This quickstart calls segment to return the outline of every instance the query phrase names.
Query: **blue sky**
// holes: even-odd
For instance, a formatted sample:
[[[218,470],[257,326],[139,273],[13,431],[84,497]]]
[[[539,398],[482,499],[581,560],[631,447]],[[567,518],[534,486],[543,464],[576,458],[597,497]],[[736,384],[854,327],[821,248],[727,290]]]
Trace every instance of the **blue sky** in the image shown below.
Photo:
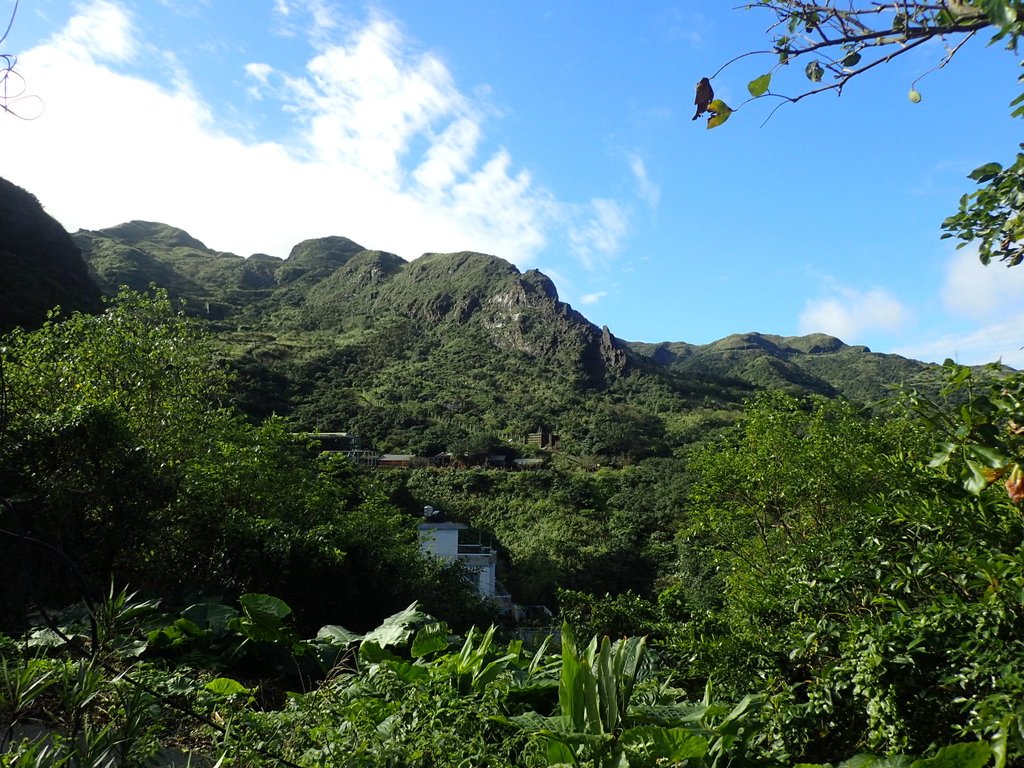
[[[0,174],[27,189],[69,230],[104,228],[133,218],[162,221],[185,229],[211,247],[244,255],[259,251],[283,257],[301,239],[334,234],[411,259],[424,252],[478,250],[549,274],[565,300],[624,340],[706,343],[733,333],[831,333],[850,343],[931,361],[1003,362],[1024,367],[1024,268],[981,267],[974,253],[939,239],[939,225],[973,184],[965,175],[983,162],[1011,160],[1022,134],[1007,106],[1020,90],[1015,54],[971,40],[942,71],[943,46],[931,43],[851,82],[839,99],[829,93],[780,109],[765,123],[774,101],[747,103],[717,130],[692,121],[694,83],[739,53],[768,47],[769,16],[717,0],[481,3],[477,0],[349,2],[310,0],[23,0],[4,50],[15,53],[32,98],[16,105],[31,121],[3,118]],[[726,68],[714,81],[716,94],[735,107],[746,99],[746,83],[769,68],[771,57],[748,57]],[[807,85],[800,65],[777,73],[772,90],[795,94]],[[921,104],[906,99],[911,83],[920,76]]]

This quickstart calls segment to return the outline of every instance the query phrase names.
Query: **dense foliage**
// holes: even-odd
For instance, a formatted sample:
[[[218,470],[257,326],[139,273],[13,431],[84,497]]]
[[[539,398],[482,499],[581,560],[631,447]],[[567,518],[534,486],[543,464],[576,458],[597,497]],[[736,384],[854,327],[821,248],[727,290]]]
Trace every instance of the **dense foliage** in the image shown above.
[[[322,627],[315,639],[303,640],[288,626],[289,605],[264,594],[243,594],[238,609],[218,603],[195,604],[176,617],[113,590],[102,607],[103,637],[90,645],[68,614],[33,632],[27,641],[8,643],[0,672],[0,715],[6,725],[0,737],[0,764],[5,766],[126,765],[184,760],[193,765],[384,766],[637,766],[683,765],[696,767],[788,765],[765,736],[762,696],[746,696],[734,706],[714,701],[710,685],[695,701],[673,686],[642,638],[593,639],[582,647],[566,625],[553,652],[547,640],[531,652],[520,641],[498,644],[494,628],[457,637],[414,604],[362,636],[335,625]],[[981,768],[993,757],[1002,764],[1003,749],[978,740],[943,746],[932,759],[897,758],[898,764],[918,768],[940,765]],[[258,680],[237,679],[246,662],[258,662],[264,674]],[[857,765],[891,765],[892,761],[860,755]],[[281,684],[301,685],[283,695]]]
[[[15,331],[3,343],[3,368],[7,413],[0,453],[0,494],[6,501],[0,559],[2,604],[22,607],[1,619],[10,624],[33,602],[72,597],[101,586],[113,574],[151,593],[181,597],[209,592],[228,595],[255,589],[294,599],[308,622],[325,613],[346,612],[355,626],[366,626],[415,597],[444,605],[467,591],[457,573],[447,573],[419,556],[414,530],[400,509],[395,508],[349,463],[311,452],[278,418],[253,425],[227,404],[228,381],[200,327],[173,309],[167,297],[124,293],[103,315],[76,315],[64,322],[50,322],[36,332]]]
[[[3,337],[0,393],[0,587],[8,640],[0,640],[0,736],[7,765],[128,765],[186,746],[200,763],[331,765],[786,765],[835,761],[860,753],[925,756],[948,765],[1019,764],[1024,758],[1024,522],[1023,518],[1024,376],[998,368],[977,372],[950,364],[942,393],[911,392],[869,409],[838,399],[765,392],[748,399],[738,421],[726,409],[674,407],[669,390],[638,389],[666,409],[656,422],[626,399],[628,375],[577,416],[596,426],[569,438],[573,446],[605,444],[586,460],[555,451],[543,468],[520,471],[458,465],[372,470],[312,446],[279,416],[254,421],[232,405],[232,376],[206,327],[176,309],[165,294],[123,292],[102,315],[77,315]],[[495,615],[457,571],[421,554],[414,534],[418,510],[427,503],[466,523],[503,555],[501,576],[521,604],[538,604],[531,623],[480,633]],[[464,456],[508,444],[467,428]],[[542,606],[559,613],[565,629],[555,634]],[[392,410],[400,412],[412,395],[396,391]],[[130,583],[139,598],[109,587]]]

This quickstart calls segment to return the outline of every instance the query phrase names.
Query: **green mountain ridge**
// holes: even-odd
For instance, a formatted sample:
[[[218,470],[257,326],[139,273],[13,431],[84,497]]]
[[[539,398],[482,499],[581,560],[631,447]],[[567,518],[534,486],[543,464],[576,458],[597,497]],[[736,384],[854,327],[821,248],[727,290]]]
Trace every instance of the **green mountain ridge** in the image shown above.
[[[864,345],[847,345],[838,338],[822,333],[788,337],[751,332],[743,334],[734,334],[706,345],[696,345],[683,342],[642,343],[628,342],[633,350],[680,374],[700,372],[738,378],[760,388],[779,388],[793,393],[810,392],[827,396],[842,395],[856,401],[870,402],[887,394],[885,386],[912,385],[928,379],[936,366],[892,354],[874,353]]]
[[[936,367],[894,355],[881,355],[822,334],[791,338],[759,333],[736,334],[709,344],[623,342],[560,299],[552,281],[538,270],[522,271],[501,258],[476,252],[428,253],[410,262],[337,235],[298,242],[285,260],[259,253],[248,257],[212,250],[190,233],[167,224],[135,220],[101,230],[81,230],[67,238],[61,253],[35,255],[38,269],[59,259],[75,261],[84,278],[68,285],[54,303],[96,312],[98,290],[113,296],[122,284],[141,292],[154,283],[182,302],[189,314],[208,320],[227,362],[238,373],[237,402],[256,419],[278,412],[310,430],[357,431],[380,448],[432,451],[488,436],[508,438],[541,428],[558,430],[575,452],[635,458],[660,453],[717,423],[757,389],[776,388],[799,394],[842,395],[865,404],[883,398],[893,386],[929,384]],[[46,311],[9,301],[0,318],[9,327],[39,325]],[[36,225],[4,230],[31,249],[34,233],[60,228],[32,198]],[[30,203],[14,193],[0,189],[0,210],[10,217]],[[67,300],[81,294],[79,306]]]
[[[571,307],[559,301],[552,281],[534,269],[524,274],[505,260],[477,253],[427,254],[409,263],[392,254],[368,250],[344,237],[310,239],[296,245],[286,259],[273,262],[266,256],[250,267],[247,259],[210,250],[182,230],[150,222],[133,222],[96,232],[82,231],[73,235],[104,291],[111,295],[121,283],[142,290],[150,280],[185,301],[190,311],[213,320],[236,320],[265,327],[267,314],[274,318],[272,325],[294,331],[344,333],[368,329],[383,318],[399,316],[436,327],[450,329],[470,323],[482,329],[497,348],[553,360],[580,369],[589,385],[600,387],[626,367],[629,351],[606,330],[599,330]]]
[[[598,333],[582,314],[560,302],[552,281],[536,269],[523,273],[500,258],[477,253],[425,254],[410,263],[391,253],[368,250],[347,238],[334,236],[303,241],[283,260],[260,254],[247,258],[211,251],[185,231],[162,224],[136,221],[96,232],[79,232],[74,236],[108,294],[120,283],[141,290],[152,280],[185,300],[193,310],[217,320],[252,309],[251,302],[275,298],[291,311],[291,323],[307,330],[352,330],[391,310],[432,323],[465,323],[473,319],[487,328],[493,343],[537,356],[551,356],[574,335],[576,344],[593,350],[587,364],[594,380],[602,379],[606,369],[624,369],[639,356],[673,372],[736,380],[758,387],[777,387],[832,396],[840,394],[860,400],[876,398],[884,394],[872,377],[885,384],[908,383],[932,368],[928,365],[894,355],[882,355],[824,334],[790,337],[758,333],[734,334],[709,344],[621,342],[606,328]],[[144,263],[130,259],[141,247],[148,257]]]

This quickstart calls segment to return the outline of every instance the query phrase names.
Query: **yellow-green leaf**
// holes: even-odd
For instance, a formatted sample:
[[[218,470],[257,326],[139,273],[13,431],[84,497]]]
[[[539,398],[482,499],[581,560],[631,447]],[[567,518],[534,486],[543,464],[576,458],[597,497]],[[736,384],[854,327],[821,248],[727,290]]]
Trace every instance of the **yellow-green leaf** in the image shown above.
[[[733,110],[722,100],[717,99],[712,101],[708,108],[712,115],[708,118],[707,125],[708,129],[718,127],[727,121]]]
[[[771,77],[771,73],[766,73],[756,78],[748,83],[748,90],[752,97],[757,97],[761,96],[767,92],[770,85]]]
[[[205,689],[221,696],[231,696],[241,694],[247,695],[252,693],[251,689],[247,688],[237,681],[231,678],[224,677],[220,677],[211,681],[205,685]]]

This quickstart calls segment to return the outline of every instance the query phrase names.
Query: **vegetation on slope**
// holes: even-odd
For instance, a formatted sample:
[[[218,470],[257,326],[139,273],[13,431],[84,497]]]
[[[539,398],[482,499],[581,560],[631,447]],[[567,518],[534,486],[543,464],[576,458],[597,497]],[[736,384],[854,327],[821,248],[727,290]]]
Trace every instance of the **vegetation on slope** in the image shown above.
[[[947,367],[947,390],[929,400],[927,369],[822,337],[784,338],[747,334],[701,348],[626,346],[561,303],[547,279],[479,254],[431,255],[412,265],[337,237],[305,242],[286,261],[213,254],[181,230],[135,221],[105,233],[80,233],[96,275],[162,275],[184,301],[185,313],[164,292],[120,293],[101,314],[79,314],[7,333],[0,347],[0,619],[15,639],[0,639],[0,734],[3,764],[136,764],[177,743],[194,748],[197,762],[395,765],[775,765],[835,761],[866,751],[858,765],[911,764],[918,753],[940,765],[1018,764],[1024,759],[1022,542],[1024,379],[1017,373]],[[433,504],[491,539],[502,554],[502,578],[521,602],[544,603],[569,623],[554,654],[479,632],[494,616],[459,572],[421,555],[414,535],[418,509]],[[379,447],[484,457],[540,426],[559,432],[562,445],[542,470],[423,468],[374,472],[306,444],[297,431],[353,429]],[[924,385],[922,393],[880,402],[864,373]],[[858,385],[873,407],[805,392],[833,394]],[[130,584],[143,595],[135,602],[109,584]],[[33,720],[51,729],[40,736],[20,729]],[[86,596],[86,607],[55,610]]]
[[[591,463],[624,464],[651,456],[668,456],[720,421],[717,416],[703,427],[699,413],[738,412],[742,399],[758,388],[781,388],[794,393],[845,394],[861,401],[877,401],[890,385],[926,379],[931,367],[894,356],[877,355],[828,337],[782,338],[749,333],[699,348],[680,343],[652,345],[622,343],[559,300],[553,284],[538,271],[521,272],[503,260],[475,253],[428,254],[411,263],[338,237],[303,241],[284,261],[209,252],[187,234],[164,225],[136,222],[75,237],[107,292],[126,282],[134,287],[149,278],[183,301],[190,312],[214,320],[222,351],[239,375],[234,390],[236,401],[254,420],[281,414],[303,429],[355,432],[376,449],[430,455],[470,444],[500,446],[541,428],[561,435],[563,451]]]
[[[666,454],[588,473],[558,465],[536,473],[447,469],[364,472],[337,455],[310,453],[276,417],[254,425],[230,404],[228,378],[202,325],[175,311],[166,296],[124,293],[101,315],[78,315],[5,337],[1,493],[4,501],[0,562],[6,625],[21,633],[32,610],[103,592],[112,579],[164,600],[170,613],[131,628],[117,648],[141,653],[145,664],[123,658],[111,669],[68,654],[101,647],[106,608],[77,641],[71,623],[39,629],[28,644],[7,644],[2,709],[8,726],[39,716],[65,737],[15,743],[7,729],[8,762],[106,755],[116,764],[129,764],[164,740],[183,739],[211,761],[221,752],[243,762],[414,764],[445,759],[501,764],[651,765],[660,757],[688,765],[824,763],[865,751],[883,755],[924,754],[972,765],[1020,759],[1022,629],[1021,552],[1023,378],[1001,370],[989,385],[952,366],[948,402],[911,398],[883,418],[842,401],[767,394],[748,401],[743,419],[695,444],[666,445]],[[600,642],[585,650],[564,639],[558,681],[528,676],[557,660],[479,649],[479,635],[456,653],[441,626],[404,635],[419,651],[361,643],[354,669],[347,648],[389,613],[417,599],[435,616],[462,628],[489,619],[461,574],[420,555],[414,536],[415,510],[433,502],[492,536],[506,556],[508,581],[527,599],[545,600],[587,634],[646,635],[672,677],[650,677],[635,710],[621,702],[615,722],[570,704],[608,675]],[[152,690],[133,699],[117,664],[129,664],[154,692],[175,690],[208,718],[184,735],[155,714]],[[608,403],[603,433],[627,422],[623,403]],[[100,694],[74,705],[83,679]],[[279,692],[296,686],[307,692],[289,699]],[[50,697],[67,690],[61,710]]]
[[[47,214],[33,195],[8,181],[0,178],[0,270],[4,274],[0,286],[0,333],[18,327],[39,327],[54,307],[60,306],[65,313],[76,311],[96,311],[101,307],[99,290],[89,277],[78,250],[60,224]]]

